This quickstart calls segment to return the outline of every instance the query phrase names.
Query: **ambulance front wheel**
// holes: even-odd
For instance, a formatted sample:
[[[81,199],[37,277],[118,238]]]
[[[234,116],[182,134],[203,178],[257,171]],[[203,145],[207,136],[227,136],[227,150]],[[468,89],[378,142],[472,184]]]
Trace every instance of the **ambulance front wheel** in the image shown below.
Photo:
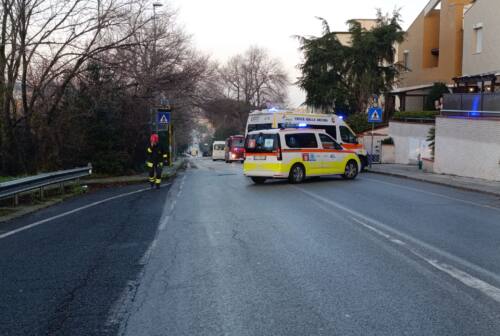
[[[256,184],[264,184],[266,180],[266,178],[264,177],[251,177],[252,181]]]
[[[291,169],[289,175],[289,179],[290,183],[296,184],[301,183],[305,180],[305,170],[303,165],[301,164],[295,164]]]
[[[349,160],[346,165],[344,174],[342,175],[344,179],[346,179],[350,180],[355,179],[358,174],[359,170],[358,169],[358,164],[353,160]]]

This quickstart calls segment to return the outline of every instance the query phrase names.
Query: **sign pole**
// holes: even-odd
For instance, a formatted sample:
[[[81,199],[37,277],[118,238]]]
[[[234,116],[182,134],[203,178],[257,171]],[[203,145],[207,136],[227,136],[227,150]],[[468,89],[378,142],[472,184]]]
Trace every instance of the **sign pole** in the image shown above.
[[[371,149],[370,158],[369,167],[372,168],[373,155],[374,151],[374,127],[375,123],[372,122],[371,139]]]
[[[172,125],[170,121],[169,126],[169,159],[169,163],[171,167],[173,165],[172,146],[172,141],[173,137],[172,136]]]

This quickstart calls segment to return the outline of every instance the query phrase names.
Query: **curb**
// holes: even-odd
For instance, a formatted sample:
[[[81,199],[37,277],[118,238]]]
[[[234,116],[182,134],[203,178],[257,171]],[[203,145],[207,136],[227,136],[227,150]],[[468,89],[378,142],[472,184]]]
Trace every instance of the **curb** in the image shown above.
[[[423,178],[415,177],[402,174],[388,172],[376,171],[371,171],[369,170],[366,172],[376,174],[396,177],[408,179],[432,184],[449,187],[465,191],[475,192],[489,195],[493,196],[500,197],[500,193],[497,193],[480,189],[462,186],[452,184],[444,182],[434,181]]]

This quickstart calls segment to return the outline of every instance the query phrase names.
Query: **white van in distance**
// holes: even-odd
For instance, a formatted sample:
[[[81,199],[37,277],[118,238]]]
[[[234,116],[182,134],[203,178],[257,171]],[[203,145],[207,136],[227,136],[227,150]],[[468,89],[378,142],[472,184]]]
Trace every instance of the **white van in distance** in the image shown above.
[[[212,159],[213,161],[220,160],[225,160],[225,148],[226,142],[224,141],[215,141],[213,142],[212,153]]]

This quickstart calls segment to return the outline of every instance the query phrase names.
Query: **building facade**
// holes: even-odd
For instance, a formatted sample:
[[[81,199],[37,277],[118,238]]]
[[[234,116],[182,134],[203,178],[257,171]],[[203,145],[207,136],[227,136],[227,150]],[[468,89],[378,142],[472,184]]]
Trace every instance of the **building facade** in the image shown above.
[[[336,31],[334,33],[338,39],[341,44],[345,46],[351,46],[351,33],[348,31]],[[377,23],[377,19],[352,19],[352,21],[356,21],[360,24],[362,29],[369,31],[376,27]]]
[[[462,72],[464,76],[470,76],[489,73],[493,72],[500,73],[500,22],[499,18],[500,12],[500,1],[496,0],[476,0],[474,4],[467,9],[464,16],[464,32],[463,55],[463,68]]]
[[[428,90],[435,82],[442,82],[451,85],[454,78],[460,76],[462,72],[463,30],[463,13],[472,4],[474,0],[431,0],[407,30],[405,41],[398,46],[398,53],[397,62],[402,69],[400,80],[398,87],[393,93],[396,98],[396,108],[400,110],[413,111],[423,110]]]

